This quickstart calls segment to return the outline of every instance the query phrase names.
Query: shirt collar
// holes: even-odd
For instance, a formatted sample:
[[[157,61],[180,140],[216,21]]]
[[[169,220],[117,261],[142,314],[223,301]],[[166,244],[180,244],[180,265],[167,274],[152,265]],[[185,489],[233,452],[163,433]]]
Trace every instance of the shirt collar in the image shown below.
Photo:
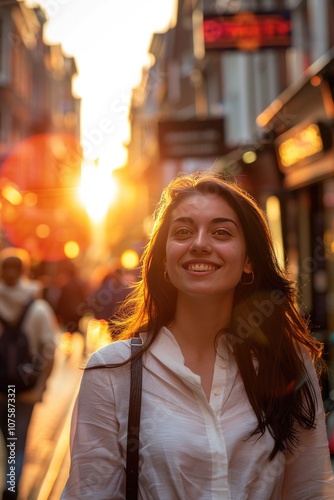
[[[163,364],[179,376],[197,387],[201,387],[201,382],[200,377],[192,372],[185,364],[183,355],[178,343],[173,335],[167,327],[162,327],[157,337],[150,350],[151,354]]]

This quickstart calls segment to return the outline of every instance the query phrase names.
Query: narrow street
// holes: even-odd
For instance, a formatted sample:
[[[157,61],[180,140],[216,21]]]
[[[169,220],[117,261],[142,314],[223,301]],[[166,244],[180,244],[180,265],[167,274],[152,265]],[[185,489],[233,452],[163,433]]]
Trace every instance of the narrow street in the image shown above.
[[[60,342],[56,353],[55,364],[42,402],[35,406],[29,431],[24,468],[20,486],[20,500],[58,500],[66,480],[69,468],[69,433],[72,410],[82,374],[81,366],[82,362],[83,344],[82,337],[78,334],[73,336],[72,345]],[[4,459],[3,449],[1,449],[0,459],[2,471]]]

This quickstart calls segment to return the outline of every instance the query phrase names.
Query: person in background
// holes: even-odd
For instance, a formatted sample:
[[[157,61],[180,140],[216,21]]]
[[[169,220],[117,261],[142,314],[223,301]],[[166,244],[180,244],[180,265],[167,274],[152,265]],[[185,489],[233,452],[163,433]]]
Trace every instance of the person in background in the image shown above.
[[[82,311],[86,303],[89,290],[88,284],[81,278],[78,270],[74,263],[68,260],[66,260],[61,263],[59,272],[62,276],[62,286],[60,287],[58,299],[55,305],[55,311],[59,322],[63,330],[63,331],[71,333],[77,332],[82,333],[80,327],[80,321],[82,317]]]
[[[18,487],[23,467],[26,439],[34,405],[42,400],[43,393],[46,389],[46,383],[52,371],[56,341],[55,337],[59,330],[55,315],[51,307],[45,300],[40,298],[42,293],[39,281],[29,280],[30,256],[25,250],[17,248],[5,248],[0,253],[0,314],[8,323],[13,323],[18,319],[26,304],[33,299],[23,322],[22,330],[27,336],[32,356],[32,364],[38,373],[37,382],[33,387],[14,394],[0,391],[0,427],[7,446],[9,435],[9,428],[8,424],[9,412],[8,398],[15,399],[15,414],[11,413],[15,422],[15,485],[13,485],[11,465],[13,461],[7,460],[5,488],[2,495],[2,500],[18,498]],[[0,323],[0,338],[3,333],[3,327]],[[6,445],[8,456],[10,451]]]
[[[124,312],[114,324],[114,332],[118,340],[94,353],[85,370],[73,416],[71,435],[71,468],[61,499],[125,499],[126,486],[127,419],[130,381],[130,338],[138,334],[142,339],[143,380],[139,444],[139,466],[138,499],[174,499],[279,500],[334,499],[334,480],[330,461],[324,411],[317,372],[321,364],[322,345],[313,338],[297,304],[297,290],[277,261],[265,215],[253,198],[237,186],[210,172],[190,174],[180,175],[164,190],[156,211],[154,228],[142,259],[142,278],[133,293],[124,303]]]
[[[105,274],[93,291],[90,298],[90,310],[96,319],[104,320],[110,322],[114,317],[118,309],[132,290],[137,278],[135,271],[127,270],[120,266],[105,273]]]

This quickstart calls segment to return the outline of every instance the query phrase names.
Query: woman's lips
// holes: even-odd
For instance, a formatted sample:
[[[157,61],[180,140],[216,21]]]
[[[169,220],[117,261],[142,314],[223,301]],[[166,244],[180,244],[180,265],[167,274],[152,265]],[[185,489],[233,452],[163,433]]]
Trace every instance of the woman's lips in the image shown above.
[[[209,263],[188,263],[183,266],[186,270],[200,272],[214,271],[218,269],[220,267],[215,264]]]

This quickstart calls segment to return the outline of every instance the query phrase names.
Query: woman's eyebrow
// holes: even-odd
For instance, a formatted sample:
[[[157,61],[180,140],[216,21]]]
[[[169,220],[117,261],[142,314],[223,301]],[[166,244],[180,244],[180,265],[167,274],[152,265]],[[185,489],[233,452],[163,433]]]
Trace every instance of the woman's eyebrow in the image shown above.
[[[171,224],[176,223],[194,224],[194,220],[192,218],[188,217],[181,216],[171,221]]]
[[[194,220],[192,218],[188,217],[181,216],[171,221],[171,224],[177,223],[194,224]],[[219,218],[214,218],[210,223],[217,224],[229,222],[233,223],[238,229],[238,226],[236,222],[232,219],[225,217],[217,217]]]
[[[238,229],[238,226],[236,222],[232,219],[224,217],[219,217],[214,219],[211,221],[215,224],[230,222],[233,223]]]

